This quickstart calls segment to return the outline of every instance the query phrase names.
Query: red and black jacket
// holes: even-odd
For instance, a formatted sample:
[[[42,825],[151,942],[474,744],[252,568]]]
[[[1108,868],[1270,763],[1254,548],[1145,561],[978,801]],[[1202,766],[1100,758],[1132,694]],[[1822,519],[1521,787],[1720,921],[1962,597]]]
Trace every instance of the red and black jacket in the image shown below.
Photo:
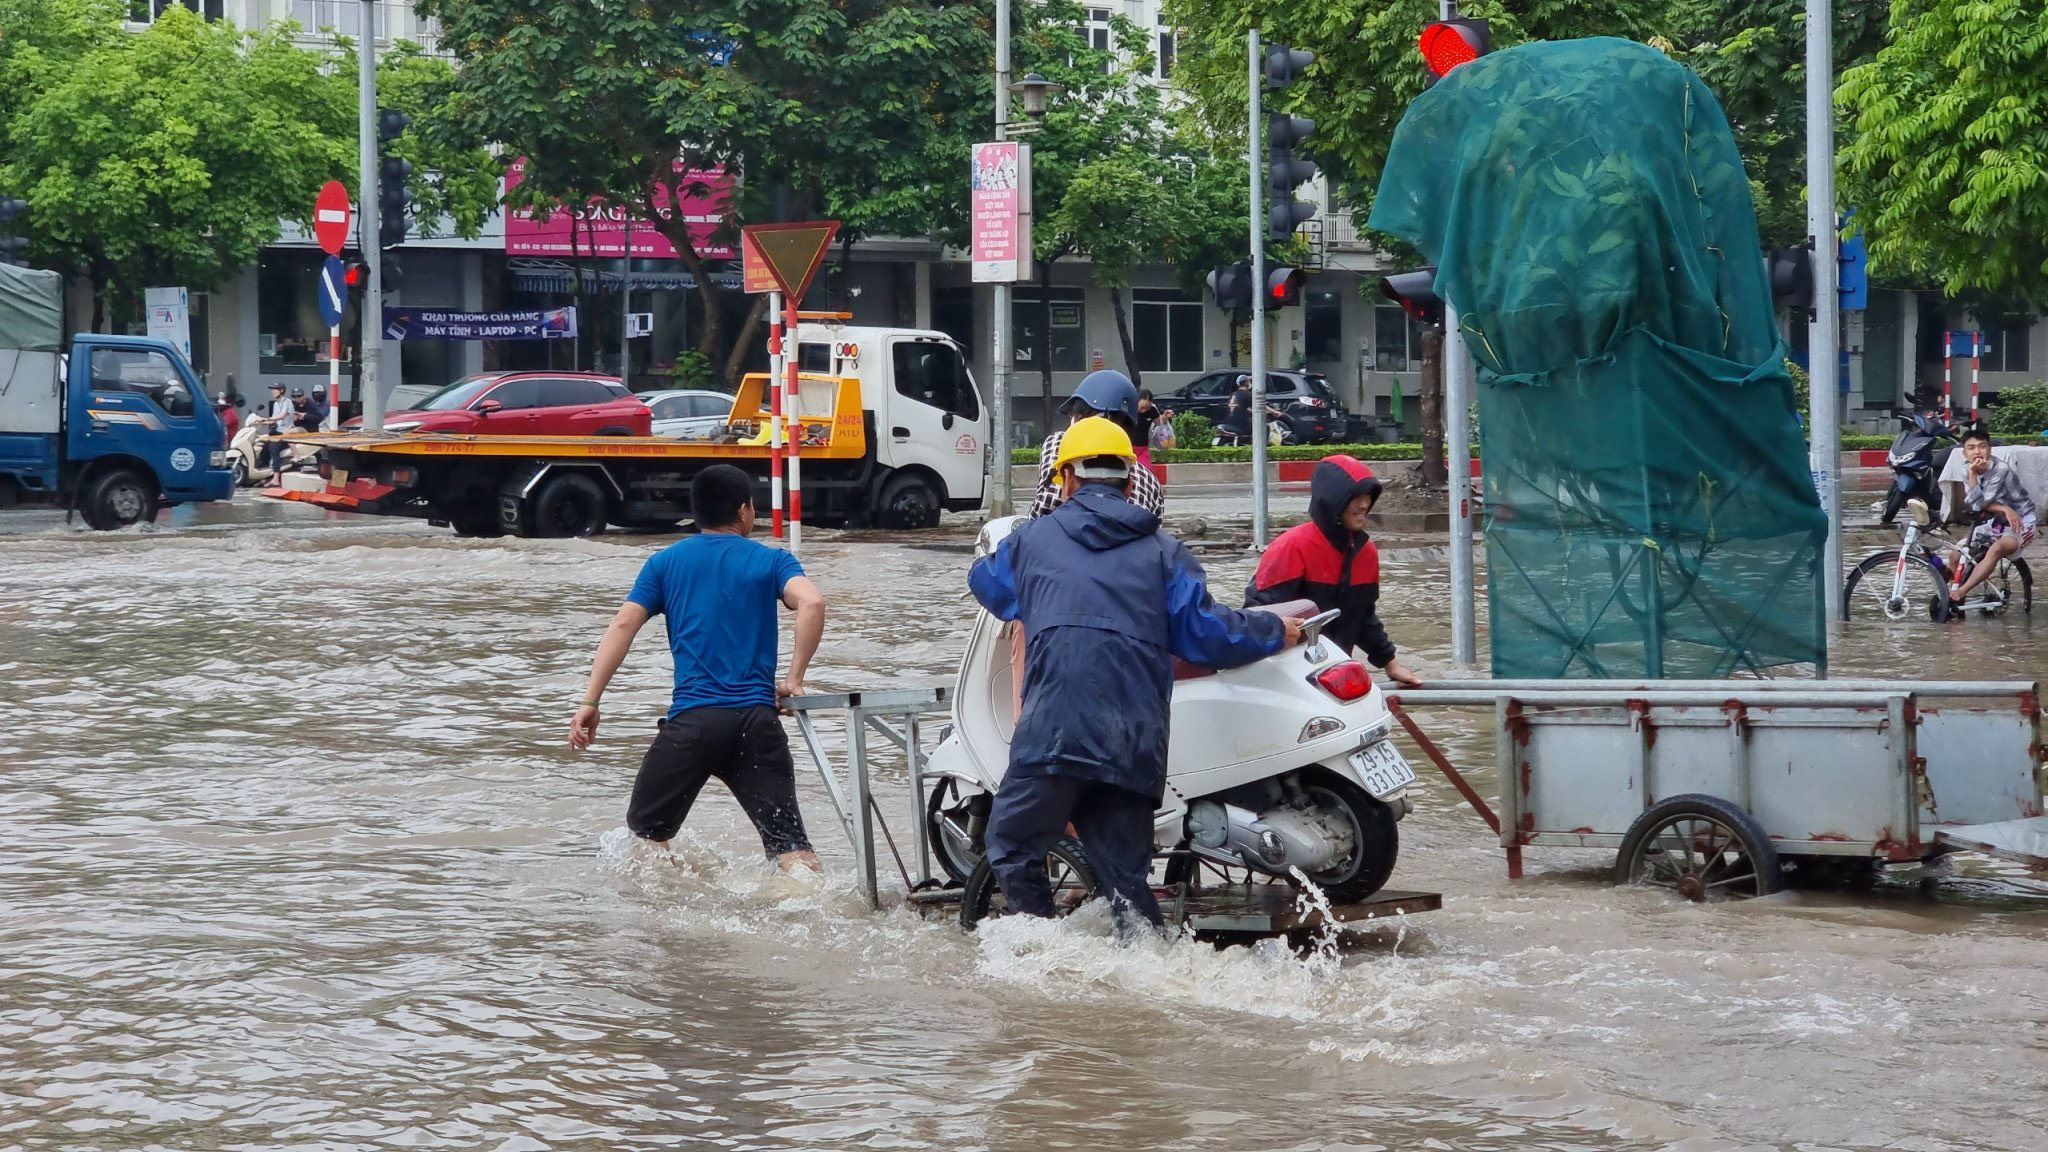
[[[1393,661],[1397,653],[1375,611],[1379,592],[1379,559],[1376,546],[1365,533],[1349,534],[1342,525],[1343,508],[1358,495],[1378,496],[1382,486],[1366,464],[1348,455],[1333,455],[1320,462],[1311,474],[1310,521],[1284,532],[1266,551],[1246,593],[1246,607],[1309,598],[1322,610],[1336,609],[1342,614],[1323,634],[1349,650],[1362,652],[1370,663],[1381,668]]]

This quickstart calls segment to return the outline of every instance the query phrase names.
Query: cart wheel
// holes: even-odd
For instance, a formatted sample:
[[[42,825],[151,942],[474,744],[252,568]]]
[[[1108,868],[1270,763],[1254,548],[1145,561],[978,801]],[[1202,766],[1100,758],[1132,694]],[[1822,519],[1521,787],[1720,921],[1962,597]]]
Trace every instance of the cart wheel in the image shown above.
[[[1622,843],[1614,872],[1614,882],[1621,885],[1644,884],[1669,888],[1693,902],[1767,895],[1782,890],[1783,877],[1776,850],[1762,828],[1747,812],[1718,797],[1688,793],[1655,804],[1632,824]]]
[[[1048,878],[1052,886],[1055,915],[1063,917],[1096,896],[1100,890],[1099,881],[1080,844],[1069,838],[1061,837],[1048,852],[1045,859]],[[962,927],[971,930],[983,919],[1008,914],[1007,902],[986,859],[981,859],[964,885],[960,917]]]
[[[926,812],[927,840],[942,869],[954,883],[965,883],[982,860],[971,831],[973,815],[972,806],[978,801],[986,806],[988,793],[962,799],[958,780],[946,776],[933,785]]]

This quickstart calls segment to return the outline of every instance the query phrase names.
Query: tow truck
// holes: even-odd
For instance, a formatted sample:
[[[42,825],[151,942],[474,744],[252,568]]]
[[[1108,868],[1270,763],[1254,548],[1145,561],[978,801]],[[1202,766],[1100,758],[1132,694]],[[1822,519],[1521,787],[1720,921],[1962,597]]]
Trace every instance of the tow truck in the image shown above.
[[[768,506],[770,461],[767,374],[750,374],[742,379],[723,437],[687,441],[648,436],[509,436],[352,432],[295,435],[286,439],[319,450],[318,486],[271,488],[264,495],[354,513],[422,518],[468,536],[591,536],[609,525],[632,531],[667,531],[691,515],[689,487],[693,475],[712,464],[733,464],[755,476],[757,505]],[[986,413],[959,345],[937,331],[818,324],[799,327],[799,400],[793,424],[802,468],[804,520],[816,525],[917,529],[937,526],[942,511],[979,508],[991,452]]]

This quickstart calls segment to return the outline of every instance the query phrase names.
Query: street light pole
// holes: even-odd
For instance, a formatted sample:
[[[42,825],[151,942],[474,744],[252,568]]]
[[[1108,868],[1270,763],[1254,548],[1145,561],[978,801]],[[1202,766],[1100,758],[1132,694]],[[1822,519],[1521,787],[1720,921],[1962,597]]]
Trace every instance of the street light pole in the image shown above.
[[[997,281],[993,293],[993,319],[991,421],[987,504],[991,518],[1011,515],[1012,511],[1010,447],[1012,290],[1009,281]],[[1011,0],[995,0],[995,101],[994,136],[999,143],[1008,139],[1011,73]]]
[[[1469,413],[1474,391],[1473,366],[1453,301],[1445,300],[1443,311],[1444,338],[1440,352],[1443,413],[1445,427],[1449,524],[1450,609],[1453,665],[1460,670],[1470,668],[1476,657],[1476,586],[1471,516],[1471,485]],[[1440,0],[1440,18],[1448,20],[1458,16],[1456,0]]]
[[[383,399],[380,388],[380,365],[382,334],[382,306],[381,239],[378,186],[378,141],[375,48],[375,0],[363,0],[360,5],[359,66],[359,173],[357,218],[362,256],[368,271],[359,315],[360,395],[364,431],[374,432],[383,430]]]
[[[1811,242],[1813,303],[1809,333],[1810,470],[1828,523],[1820,573],[1824,622],[1821,673],[1825,675],[1827,638],[1838,631],[1841,611],[1842,522],[1838,481],[1840,424],[1837,375],[1839,299],[1838,233],[1835,212],[1834,153],[1832,97],[1832,17],[1830,0],[1806,0],[1806,80],[1808,225]]]
[[[1267,455],[1265,406],[1267,341],[1265,320],[1266,282],[1265,247],[1267,220],[1262,205],[1262,162],[1261,150],[1263,66],[1260,32],[1255,28],[1248,32],[1248,136],[1251,303],[1251,440],[1253,505],[1252,518],[1252,551],[1263,551],[1268,543]]]

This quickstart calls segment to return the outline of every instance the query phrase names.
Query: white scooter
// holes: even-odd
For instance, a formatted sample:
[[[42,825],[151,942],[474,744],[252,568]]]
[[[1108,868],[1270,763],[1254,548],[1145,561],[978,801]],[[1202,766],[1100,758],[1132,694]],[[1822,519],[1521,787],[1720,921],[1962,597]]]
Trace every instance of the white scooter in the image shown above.
[[[273,434],[269,432],[267,422],[253,417],[245,421],[229,443],[228,458],[236,488],[250,486],[272,478],[273,470],[265,464],[264,446]],[[279,471],[292,471],[310,462],[317,449],[302,449],[299,445],[286,444]]]
[[[1389,738],[1392,718],[1367,668],[1319,633],[1337,614],[1315,615],[1312,602],[1302,601],[1260,609],[1303,619],[1305,642],[1238,669],[1214,670],[1176,663],[1165,799],[1155,816],[1154,846],[1168,855],[1165,884],[1191,882],[1196,858],[1296,883],[1297,869],[1337,903],[1360,902],[1385,886],[1399,853],[1397,823],[1410,809],[1406,794],[1415,774]],[[979,616],[957,673],[953,729],[932,753],[924,770],[931,787],[926,810],[928,839],[947,874],[964,884],[962,920],[970,925],[989,909],[995,884],[980,852],[990,801],[1007,768],[1016,703],[1009,638],[1003,624],[983,611]],[[1064,843],[1050,859],[1085,891],[1093,886],[1085,860]],[[1022,520],[992,521],[983,537],[990,550]]]

